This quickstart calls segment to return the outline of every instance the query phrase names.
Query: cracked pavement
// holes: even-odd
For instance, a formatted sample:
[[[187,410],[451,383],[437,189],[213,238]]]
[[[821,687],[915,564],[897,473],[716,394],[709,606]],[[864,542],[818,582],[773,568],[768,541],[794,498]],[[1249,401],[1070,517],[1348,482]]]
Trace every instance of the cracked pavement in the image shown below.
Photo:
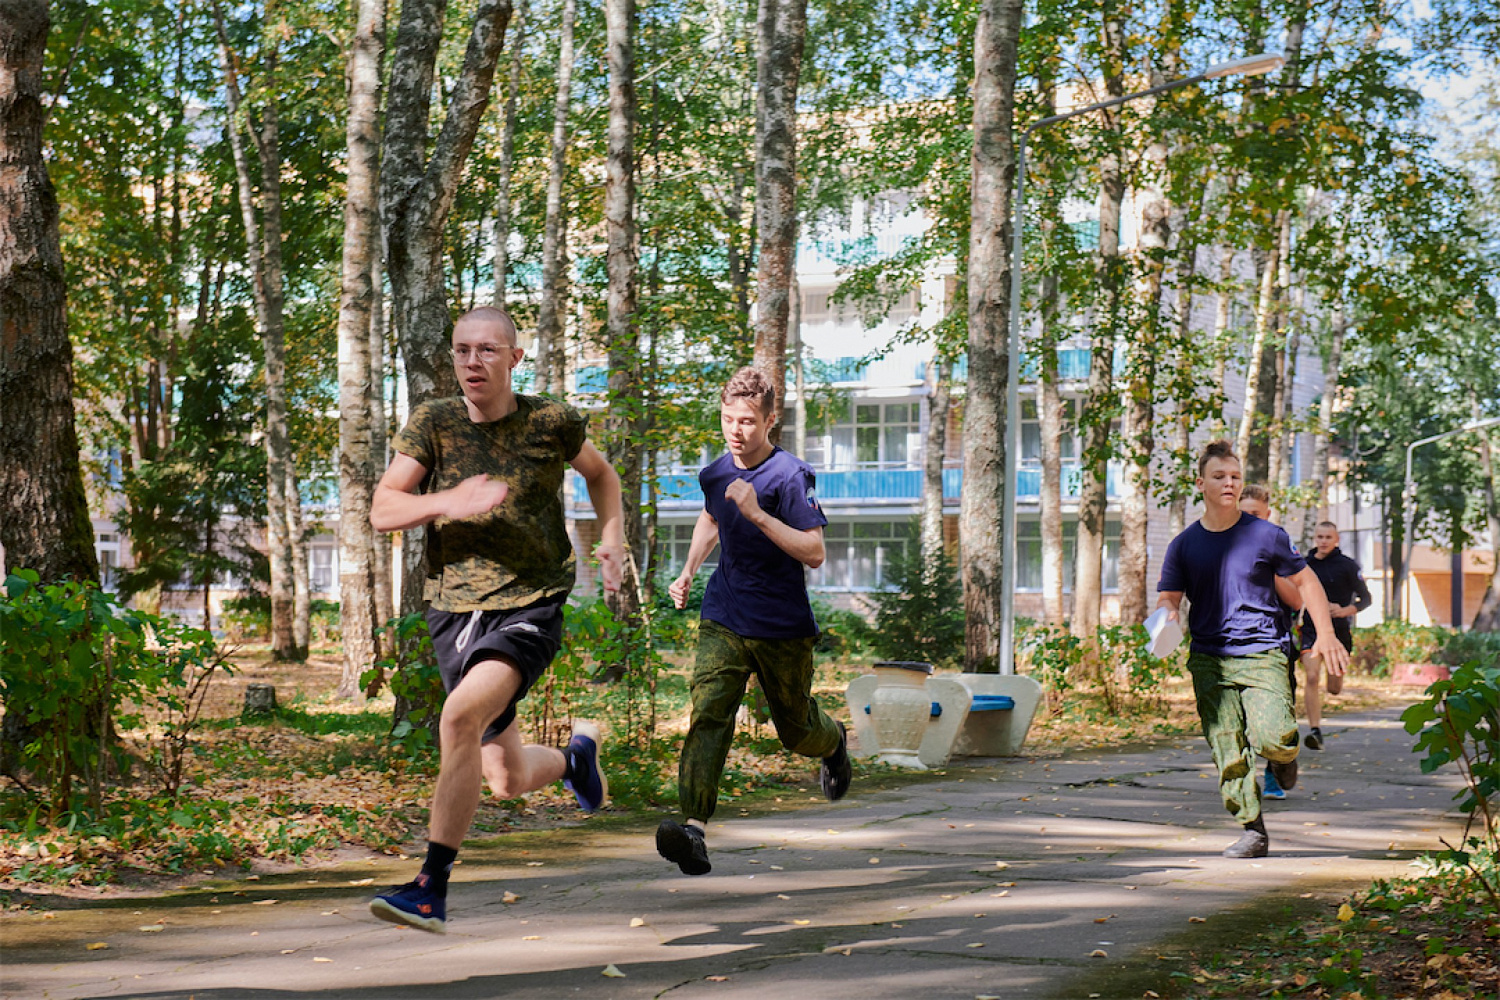
[[[271,998],[631,998],[772,997],[783,988],[798,999],[895,997],[1068,997],[1078,976],[1154,952],[1162,942],[1274,892],[1337,893],[1404,872],[1412,858],[1462,829],[1451,798],[1460,781],[1455,773],[1422,774],[1395,707],[1327,719],[1327,750],[1302,752],[1302,780],[1285,801],[1265,804],[1272,856],[1254,861],[1229,861],[1218,854],[1240,832],[1220,804],[1208,751],[1199,737],[1050,757],[955,761],[941,773],[862,795],[859,778],[842,803],[765,803],[752,816],[718,816],[709,828],[712,874],[689,879],[654,853],[651,824],[568,829],[517,841],[506,839],[467,846],[449,892],[449,933],[439,936],[380,923],[365,908],[372,890],[410,877],[416,862],[362,863],[234,882],[217,881],[161,896],[57,901],[53,917],[23,912],[0,921],[4,942],[3,997],[264,1000]]]

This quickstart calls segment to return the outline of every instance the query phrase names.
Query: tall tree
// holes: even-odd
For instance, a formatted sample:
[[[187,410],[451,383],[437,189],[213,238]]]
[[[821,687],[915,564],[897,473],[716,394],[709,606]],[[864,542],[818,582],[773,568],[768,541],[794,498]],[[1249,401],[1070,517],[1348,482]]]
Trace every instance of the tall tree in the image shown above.
[[[381,220],[385,230],[386,264],[391,285],[391,308],[404,360],[408,399],[411,405],[458,391],[451,364],[446,361],[451,318],[443,272],[444,229],[464,167],[488,103],[493,77],[511,12],[510,0],[479,0],[459,73],[448,88],[449,101],[443,124],[429,154],[429,113],[446,7],[446,0],[404,0],[390,66],[380,185]],[[415,608],[419,601],[425,545],[418,531],[408,531],[403,536],[403,608]]]
[[[756,219],[759,235],[754,364],[772,377],[778,400],[785,400],[785,360],[792,277],[796,262],[797,215],[796,192],[797,97],[807,26],[807,0],[759,0],[756,111]],[[779,440],[779,422],[772,433]]]
[[[368,519],[377,473],[377,457],[373,452],[375,425],[384,422],[384,409],[372,409],[374,372],[384,352],[372,353],[375,263],[380,239],[378,205],[380,140],[379,129],[380,74],[384,42],[385,0],[356,0],[354,32],[347,52],[348,114],[346,137],[348,156],[339,319],[340,620],[344,659],[337,695],[350,700],[358,693],[360,676],[377,658],[379,620],[375,596],[375,535]]]
[[[1120,253],[1120,222],[1126,182],[1126,164],[1120,120],[1122,110],[1103,111],[1105,148],[1099,164],[1099,237],[1097,275],[1098,296],[1090,342],[1091,358],[1087,395],[1082,414],[1081,474],[1074,581],[1073,635],[1092,638],[1100,623],[1107,504],[1107,464],[1111,449],[1111,429],[1118,407],[1113,378],[1115,348],[1127,305],[1124,286],[1126,262]],[[1100,59],[1107,98],[1123,97],[1126,49],[1125,12],[1118,0],[1105,0],[1101,7]]]
[[[98,579],[98,566],[81,470],[73,404],[73,357],[66,324],[66,290],[60,244],[57,199],[43,159],[43,62],[51,21],[45,0],[0,0],[0,490],[5,498],[4,516],[0,518],[0,541],[8,568],[32,568],[45,580]]]
[[[635,0],[605,0],[609,86],[605,195],[607,306],[605,330],[609,362],[609,456],[620,475],[624,501],[624,532],[627,551],[632,555],[615,599],[618,612],[633,615],[638,609],[639,567],[646,564],[641,501],[649,413],[644,391],[637,311],[637,267],[634,140],[637,112],[634,41]]]
[[[535,362],[537,391],[559,396],[563,395],[565,374],[566,246],[567,211],[564,199],[564,187],[569,139],[569,122],[574,64],[575,0],[563,0],[559,33],[559,48],[548,173],[542,258],[541,295],[538,312]]]
[[[510,254],[509,245],[512,232],[512,201],[511,182],[514,166],[516,133],[519,125],[518,107],[524,62],[524,46],[528,27],[527,0],[521,0],[514,16],[510,63],[502,117],[502,135],[499,168],[496,184],[494,231],[495,247],[493,265],[493,304],[500,309],[506,309]]]
[[[1007,540],[1003,536],[1002,498],[1006,489],[1005,460],[1011,437],[1005,403],[1009,378],[1010,253],[1015,167],[1014,115],[1019,43],[1023,13],[1022,0],[981,0],[975,33],[970,208],[971,224],[967,276],[969,373],[964,418],[964,478],[960,517],[965,613],[965,671],[973,672],[1009,671],[1012,665],[998,663],[999,631],[1006,604],[1013,598],[1000,587]]]
[[[285,378],[284,274],[282,246],[281,160],[274,81],[278,55],[276,42],[272,40],[265,55],[264,103],[258,128],[244,108],[237,54],[233,49],[221,7],[215,3],[214,14],[219,37],[221,69],[229,115],[226,127],[233,153],[248,264],[252,277],[258,325],[263,347],[266,401],[265,444],[267,459],[267,540],[271,579],[272,654],[276,659],[305,660],[307,647],[298,644],[295,552],[302,539],[293,535],[293,521],[287,502],[293,467],[287,421]],[[247,133],[255,143],[261,179],[257,191],[244,138]]]

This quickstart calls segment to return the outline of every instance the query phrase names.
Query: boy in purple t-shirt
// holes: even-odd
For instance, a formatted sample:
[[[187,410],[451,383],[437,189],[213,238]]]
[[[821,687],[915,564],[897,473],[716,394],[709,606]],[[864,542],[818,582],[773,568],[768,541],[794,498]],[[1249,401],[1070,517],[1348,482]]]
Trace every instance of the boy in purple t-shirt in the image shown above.
[[[824,561],[823,527],[827,522],[814,496],[814,472],[805,462],[769,442],[777,406],[775,387],[759,369],[745,367],[733,375],[721,393],[721,426],[729,451],[699,472],[705,508],[697,520],[684,569],[668,590],[677,608],[684,608],[694,576],[716,544],[722,549],[718,567],[709,581],[702,606],[698,645],[690,684],[692,713],[679,767],[679,798],[685,821],[663,820],[655,834],[658,852],[690,876],[711,871],[705,841],[706,823],[715,810],[720,779],[734,733],[736,714],[752,674],[765,694],[779,738],[788,751],[821,759],[821,785],[830,802],[844,797],[851,779],[845,728],[822,711],[811,695],[816,627],[806,590],[804,567],[816,568]]]
[[[1188,662],[1202,727],[1220,775],[1220,790],[1226,808],[1244,826],[1244,834],[1222,853],[1228,858],[1266,857],[1270,845],[1261,812],[1255,762],[1256,753],[1270,761],[1281,788],[1292,789],[1297,777],[1298,734],[1287,670],[1276,581],[1287,577],[1297,587],[1307,613],[1321,630],[1331,619],[1321,584],[1280,527],[1239,510],[1242,481],[1240,462],[1228,441],[1210,442],[1199,459],[1196,485],[1204,497],[1205,514],[1170,542],[1158,586],[1159,603],[1175,621],[1184,595],[1189,599],[1188,630],[1192,638]],[[1336,640],[1325,641],[1321,634],[1315,648],[1339,674],[1348,663],[1347,654]]]

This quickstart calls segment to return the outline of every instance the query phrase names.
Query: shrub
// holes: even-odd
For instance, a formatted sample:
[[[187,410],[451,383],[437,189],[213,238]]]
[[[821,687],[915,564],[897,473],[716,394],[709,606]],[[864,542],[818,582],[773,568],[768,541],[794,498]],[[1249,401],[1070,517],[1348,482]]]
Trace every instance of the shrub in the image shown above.
[[[962,585],[953,559],[940,547],[926,557],[914,554],[893,558],[886,577],[895,589],[877,592],[868,598],[875,608],[874,629],[870,636],[870,645],[876,654],[885,659],[926,661],[937,667],[953,667],[963,662],[965,634]]]
[[[869,654],[875,630],[863,614],[855,610],[836,608],[824,599],[814,596],[811,601],[815,619],[820,630],[815,644],[815,652],[849,658],[861,657]]]
[[[1354,652],[1350,668],[1355,672],[1387,677],[1397,664],[1412,662],[1432,662],[1446,641],[1448,630],[1434,626],[1416,626],[1400,620],[1389,619],[1372,628],[1356,630],[1354,634]]]
[[[387,625],[394,638],[394,654],[379,661],[361,675],[360,684],[368,691],[382,681],[388,684],[396,700],[390,739],[401,747],[409,757],[416,757],[433,749],[437,745],[436,730],[446,692],[443,687],[424,614],[414,613],[392,619]]]
[[[82,779],[88,804],[96,813],[103,809],[103,783],[107,774],[123,771],[129,761],[116,735],[119,729],[137,727],[146,708],[163,712],[163,731],[149,760],[169,795],[177,792],[187,740],[196,723],[206,683],[224,663],[210,633],[120,606],[116,598],[91,583],[68,582],[42,585],[36,572],[23,569],[6,578],[0,601],[0,701],[5,705],[7,772],[24,771],[41,786],[39,791],[26,790],[45,805],[53,819],[81,806],[74,779]]]
[[[269,596],[254,593],[226,599],[222,605],[221,622],[227,637],[234,642],[269,641],[271,626],[271,604]]]
[[[1454,668],[1474,661],[1482,666],[1500,667],[1500,633],[1478,632],[1451,632],[1436,657],[1436,661]]]

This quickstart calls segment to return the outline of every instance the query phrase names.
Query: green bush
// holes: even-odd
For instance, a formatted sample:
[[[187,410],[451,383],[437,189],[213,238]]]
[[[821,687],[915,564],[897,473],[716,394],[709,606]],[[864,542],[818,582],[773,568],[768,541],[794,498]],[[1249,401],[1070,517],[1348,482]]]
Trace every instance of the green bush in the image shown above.
[[[379,661],[361,675],[360,684],[368,692],[383,682],[389,686],[396,700],[390,739],[402,748],[409,757],[416,758],[437,747],[436,730],[445,694],[424,614],[414,613],[392,619],[386,624],[395,641],[395,654]]]
[[[894,558],[888,568],[887,579],[896,589],[876,592],[868,598],[875,608],[874,629],[870,636],[870,645],[875,653],[884,659],[924,661],[942,669],[962,664],[965,647],[965,626],[962,584],[953,559],[940,547],[926,557],[916,553]]]
[[[1500,633],[1476,632],[1471,631],[1450,633],[1436,657],[1436,661],[1454,668],[1474,661],[1482,666],[1500,667]]]
[[[1388,678],[1396,665],[1403,663],[1432,663],[1447,641],[1448,630],[1435,626],[1416,626],[1397,619],[1389,619],[1371,628],[1355,630],[1351,668],[1353,672]]]
[[[820,630],[815,645],[815,652],[846,658],[857,658],[869,655],[875,630],[863,614],[855,610],[835,608],[827,600],[813,595],[811,602],[814,616]]]
[[[143,709],[159,710],[164,731],[146,759],[173,795],[181,779],[181,763],[207,681],[224,663],[210,633],[119,606],[117,599],[91,583],[42,584],[34,571],[23,569],[6,578],[0,600],[0,701],[5,708],[7,771],[25,771],[39,786],[33,794],[55,819],[86,804],[97,813],[104,807],[103,785],[108,776],[124,771],[129,763],[116,733],[139,725]],[[74,782],[81,780],[85,789],[81,795]]]
[[[253,593],[227,599],[223,601],[220,620],[226,635],[233,641],[269,641],[271,628],[271,601],[267,595]]]

